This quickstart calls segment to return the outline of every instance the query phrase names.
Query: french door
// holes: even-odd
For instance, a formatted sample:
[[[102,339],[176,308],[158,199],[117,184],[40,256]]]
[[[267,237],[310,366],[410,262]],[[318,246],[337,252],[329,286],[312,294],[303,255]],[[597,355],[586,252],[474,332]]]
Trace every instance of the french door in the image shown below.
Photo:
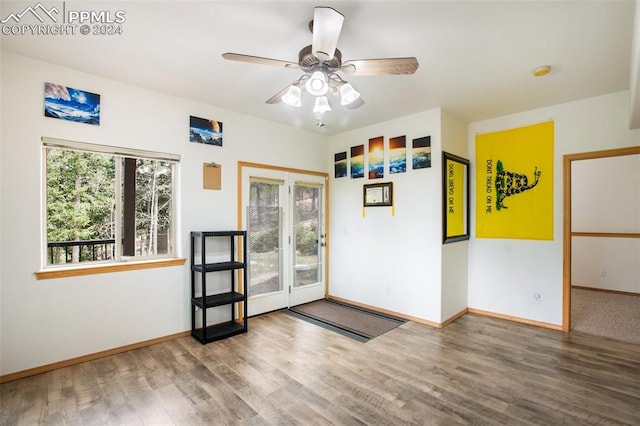
[[[325,264],[326,254],[325,213],[325,175],[308,174],[276,168],[265,168],[242,166],[242,226],[247,230],[248,278],[248,315],[253,315],[293,306],[323,298],[326,290]]]

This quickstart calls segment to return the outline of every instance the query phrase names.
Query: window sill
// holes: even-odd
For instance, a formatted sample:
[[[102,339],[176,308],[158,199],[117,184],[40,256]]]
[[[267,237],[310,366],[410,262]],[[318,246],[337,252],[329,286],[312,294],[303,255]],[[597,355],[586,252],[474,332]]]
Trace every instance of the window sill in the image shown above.
[[[158,268],[184,265],[186,260],[182,258],[167,259],[147,261],[117,263],[75,267],[60,269],[43,270],[35,272],[37,280],[79,276],[117,272],[145,269]]]

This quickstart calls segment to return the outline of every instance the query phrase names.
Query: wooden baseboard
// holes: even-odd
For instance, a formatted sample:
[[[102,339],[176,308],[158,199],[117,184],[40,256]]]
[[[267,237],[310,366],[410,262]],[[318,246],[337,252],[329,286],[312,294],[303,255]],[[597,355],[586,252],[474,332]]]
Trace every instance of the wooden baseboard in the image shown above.
[[[441,325],[441,328],[445,327],[453,322],[459,318],[463,316],[467,313],[468,313],[468,308],[463,309],[463,310],[444,321]]]
[[[358,302],[347,299],[329,295],[325,298],[331,300],[351,305],[356,306],[376,312],[387,315],[393,316],[404,319],[409,319],[406,315],[396,312],[389,310],[384,309],[379,307]]]
[[[138,349],[160,343],[169,341],[186,336],[190,336],[191,330],[182,332],[124,346],[94,353],[33,368],[21,371],[0,376],[0,384],[15,380],[24,378],[47,372],[61,368],[70,366],[93,360],[102,358],[132,350]]]
[[[487,311],[482,310],[473,308],[468,308],[468,313],[478,314],[479,315],[501,319],[535,326],[545,328],[562,331],[562,325],[560,325],[538,321],[531,320],[523,318]]]
[[[445,327],[466,314],[470,313],[517,322],[529,325],[550,329],[562,331],[562,326],[560,325],[527,319],[473,308],[466,308],[441,323],[434,322],[404,314],[357,302],[329,295],[327,298],[333,300],[357,306],[382,313],[394,316],[435,328],[440,329]]]
[[[398,314],[398,316],[407,320],[420,324],[439,329],[443,327],[442,323],[439,323],[408,315]]]
[[[325,298],[356,306],[370,310],[384,314],[393,316],[424,325],[440,329],[454,321],[458,318],[466,313],[466,309],[455,315],[449,319],[442,323],[438,323],[401,313],[358,302],[334,296],[329,295]]]
[[[622,291],[616,290],[606,289],[591,287],[575,285],[572,285],[571,288],[574,289],[578,289],[585,290],[602,292],[622,295],[635,296],[640,297],[640,293]]]

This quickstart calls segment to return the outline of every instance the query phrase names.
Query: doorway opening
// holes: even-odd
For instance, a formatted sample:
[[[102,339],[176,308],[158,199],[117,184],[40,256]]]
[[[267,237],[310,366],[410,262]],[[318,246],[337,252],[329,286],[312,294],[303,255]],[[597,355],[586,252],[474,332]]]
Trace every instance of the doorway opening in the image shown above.
[[[562,329],[567,332],[572,330],[572,290],[582,287],[590,287],[590,291],[594,290],[602,292],[625,293],[625,291],[607,289],[605,285],[589,282],[593,276],[602,280],[614,271],[607,271],[606,267],[597,265],[592,259],[598,259],[598,249],[602,255],[601,262],[606,262],[605,256],[620,250],[621,245],[631,245],[633,250],[637,250],[637,246],[640,242],[640,230],[631,228],[624,230],[612,228],[610,224],[594,230],[590,224],[597,222],[594,217],[577,220],[574,214],[587,213],[597,215],[595,206],[587,209],[576,207],[576,203],[582,206],[586,205],[585,201],[580,202],[579,197],[592,197],[592,205],[605,209],[609,207],[607,215],[600,215],[600,217],[609,217],[621,222],[620,217],[615,215],[615,206],[608,206],[596,195],[607,191],[607,195],[616,190],[625,191],[631,182],[614,182],[610,176],[605,176],[604,182],[598,179],[599,184],[610,185],[601,191],[594,190],[589,194],[571,194],[575,187],[572,177],[582,169],[590,160],[609,159],[627,156],[640,155],[640,147],[625,148],[566,155],[563,158],[563,314]],[[624,205],[624,197],[618,200],[617,207]],[[578,262],[584,266],[578,271],[574,265]],[[638,180],[631,184],[633,188],[638,188]],[[638,211],[629,214],[637,218]],[[574,283],[575,277],[584,283]],[[583,211],[578,213],[578,208]]]

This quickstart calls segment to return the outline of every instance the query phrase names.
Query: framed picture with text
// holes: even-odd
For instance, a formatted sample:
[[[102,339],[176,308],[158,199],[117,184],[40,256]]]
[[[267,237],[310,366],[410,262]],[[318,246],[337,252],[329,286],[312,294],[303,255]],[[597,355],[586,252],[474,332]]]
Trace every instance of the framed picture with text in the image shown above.
[[[384,206],[393,206],[393,182],[384,183],[366,184],[363,187],[363,207]]]
[[[469,160],[457,156],[443,151],[443,243],[448,243],[470,239],[469,238]]]

